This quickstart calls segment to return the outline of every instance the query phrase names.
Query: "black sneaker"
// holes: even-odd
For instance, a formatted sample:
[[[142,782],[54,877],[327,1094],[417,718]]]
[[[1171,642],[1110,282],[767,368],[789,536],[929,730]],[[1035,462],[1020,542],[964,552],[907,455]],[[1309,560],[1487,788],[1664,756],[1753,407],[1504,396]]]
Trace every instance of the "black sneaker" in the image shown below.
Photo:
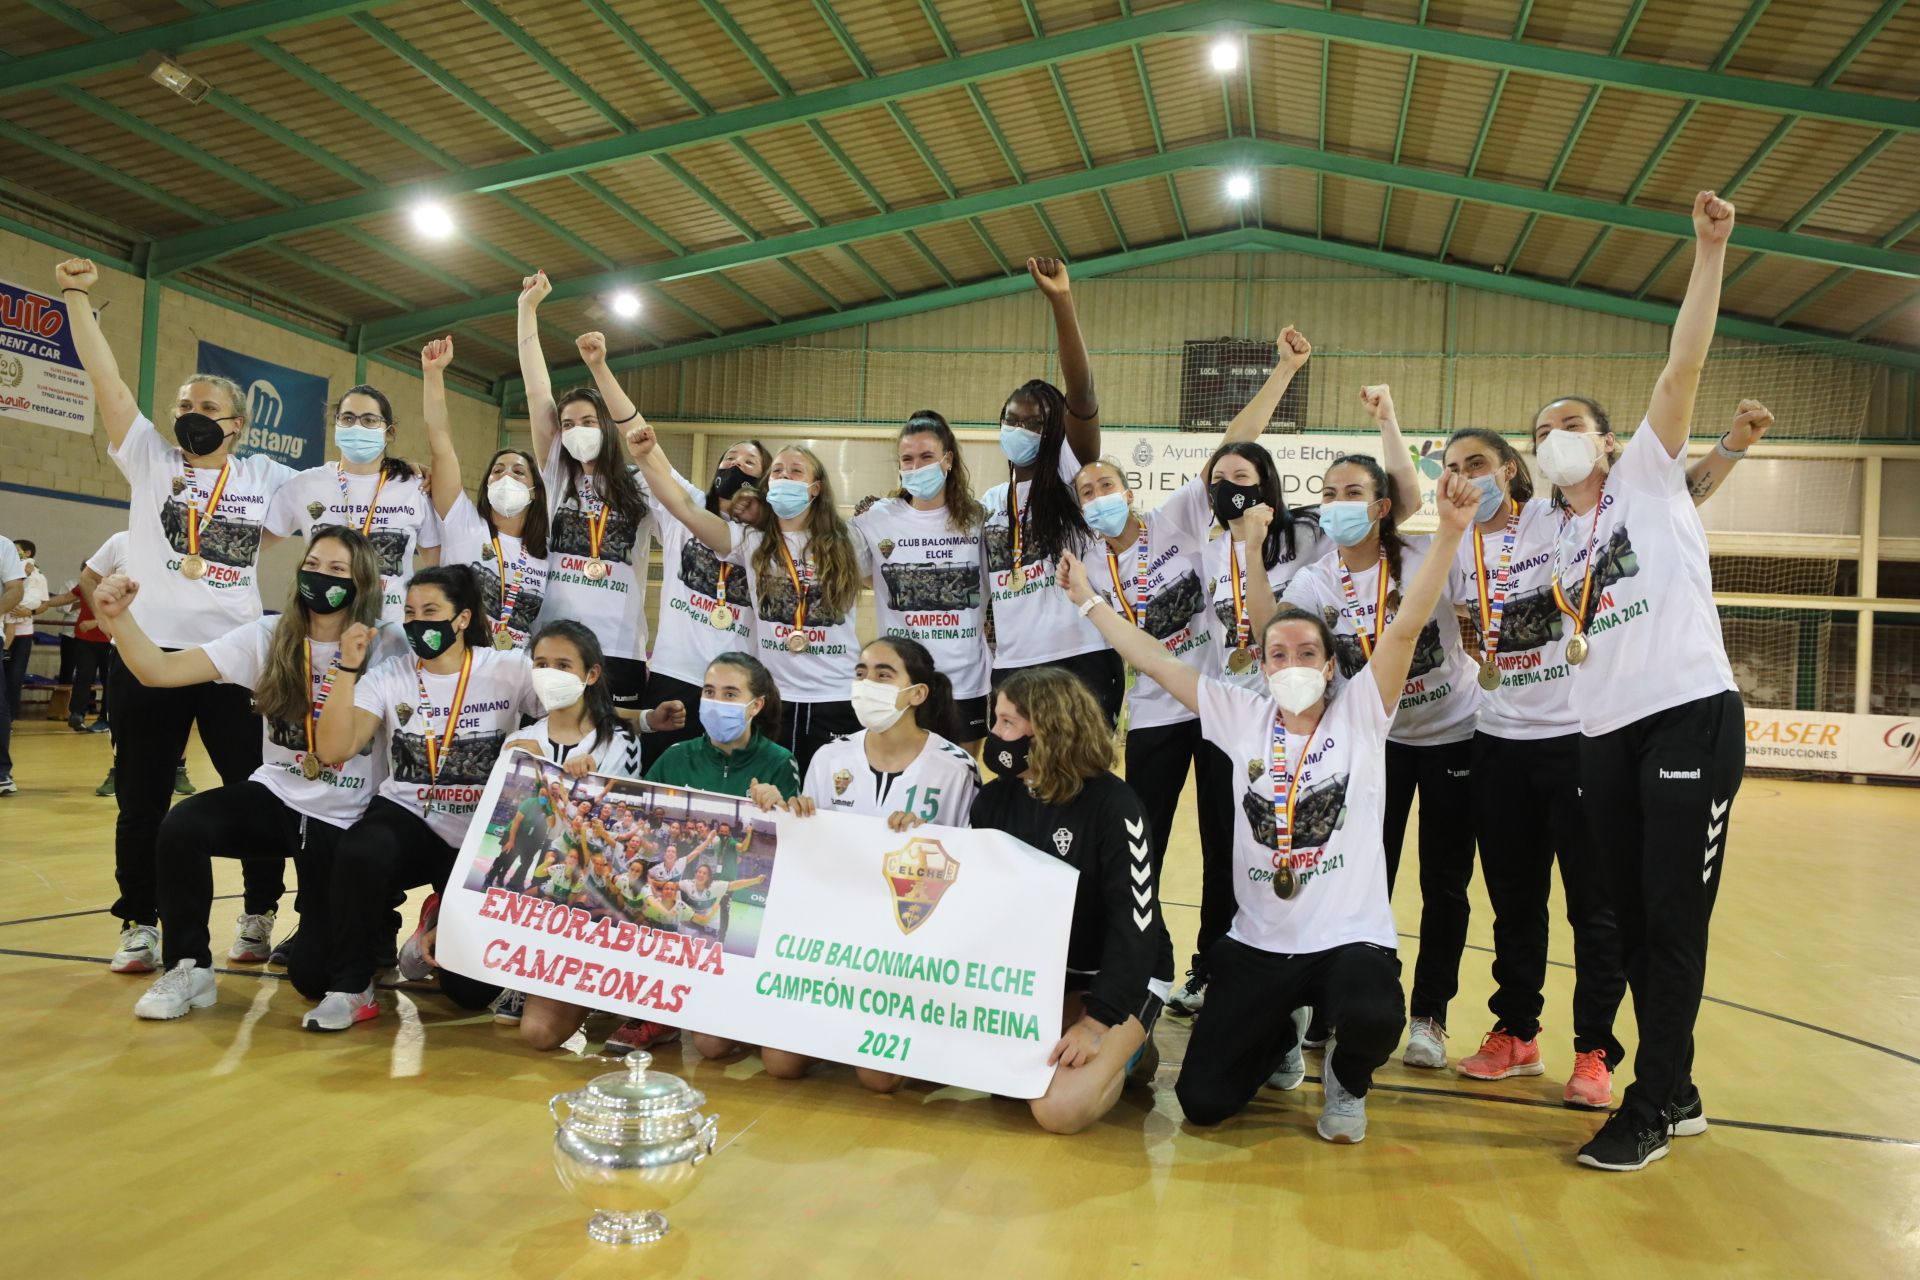
[[[286,968],[298,934],[297,928],[293,933],[288,934],[282,941],[272,947],[267,964]]]
[[[1669,1154],[1668,1126],[1662,1122],[1650,1123],[1623,1109],[1615,1112],[1589,1142],[1580,1149],[1577,1158],[1581,1165],[1609,1171],[1637,1171]]]
[[[1707,1131],[1708,1123],[1697,1087],[1690,1086],[1688,1095],[1685,1100],[1670,1104],[1663,1110],[1663,1116],[1667,1122],[1668,1132],[1670,1136],[1696,1136]]]

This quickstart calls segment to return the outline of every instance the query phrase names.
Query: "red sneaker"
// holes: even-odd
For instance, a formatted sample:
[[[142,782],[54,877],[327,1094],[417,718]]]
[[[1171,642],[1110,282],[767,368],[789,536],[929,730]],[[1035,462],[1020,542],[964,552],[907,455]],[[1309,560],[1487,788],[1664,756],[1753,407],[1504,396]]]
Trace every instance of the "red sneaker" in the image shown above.
[[[649,1021],[629,1020],[609,1036],[603,1048],[604,1053],[614,1056],[623,1056],[635,1050],[647,1050],[676,1042],[681,1034],[679,1029]]]
[[[416,928],[399,950],[396,965],[402,977],[409,981],[424,981],[434,976],[437,966],[430,960],[428,939],[437,929],[437,919],[440,896],[436,891],[423,902]]]
[[[1456,1065],[1458,1075],[1481,1080],[1494,1081],[1516,1076],[1540,1075],[1544,1072],[1536,1037],[1525,1041],[1497,1028],[1488,1034],[1478,1052],[1459,1061]]]
[[[1577,1053],[1573,1070],[1563,1094],[1563,1105],[1572,1109],[1606,1111],[1612,1103],[1611,1076],[1604,1049]]]

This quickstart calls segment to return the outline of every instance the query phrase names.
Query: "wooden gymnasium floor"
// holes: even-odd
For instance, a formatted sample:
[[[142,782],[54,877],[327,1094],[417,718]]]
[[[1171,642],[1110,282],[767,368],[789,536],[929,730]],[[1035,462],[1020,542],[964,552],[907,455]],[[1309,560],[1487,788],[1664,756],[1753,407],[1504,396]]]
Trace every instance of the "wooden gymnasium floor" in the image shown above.
[[[1106,1123],[1074,1139],[1037,1132],[1022,1105],[946,1090],[868,1097],[840,1067],[798,1083],[763,1079],[757,1061],[695,1066],[671,1049],[666,1066],[693,1079],[720,1117],[723,1146],[662,1244],[637,1261],[590,1244],[550,1168],[546,1098],[608,1068],[563,1054],[537,1055],[485,1018],[457,1018],[434,995],[386,996],[381,1020],[338,1037],[300,1033],[298,995],[257,971],[221,974],[221,1004],[174,1025],[136,1022],[129,1009],[145,980],[109,974],[112,802],[92,796],[109,750],[104,740],[33,722],[15,727],[20,795],[0,801],[0,1088],[6,1096],[0,1195],[8,1219],[6,1274],[24,1277],[379,1276],[1183,1276],[1374,1275],[1920,1275],[1920,882],[1913,865],[1920,791],[1750,780],[1737,807],[1696,1068],[1714,1127],[1641,1175],[1604,1175],[1575,1166],[1572,1151],[1598,1122],[1557,1105],[1569,1057],[1567,935],[1557,918],[1548,997],[1548,1075],[1487,1086],[1390,1064],[1376,1083],[1366,1144],[1336,1149],[1313,1136],[1320,1090],[1265,1094],[1248,1114],[1210,1133],[1185,1129],[1170,1092],[1187,1028],[1165,1017],[1158,1090],[1130,1093]],[[1453,1055],[1475,1048],[1490,987],[1488,915],[1478,882]],[[1190,843],[1170,858],[1167,919],[1184,948],[1196,924],[1197,863]],[[1403,931],[1418,925],[1411,871],[1396,904]],[[191,773],[204,786],[215,778],[196,742]],[[237,903],[216,902],[215,948]],[[220,869],[220,893],[239,887],[232,865]]]

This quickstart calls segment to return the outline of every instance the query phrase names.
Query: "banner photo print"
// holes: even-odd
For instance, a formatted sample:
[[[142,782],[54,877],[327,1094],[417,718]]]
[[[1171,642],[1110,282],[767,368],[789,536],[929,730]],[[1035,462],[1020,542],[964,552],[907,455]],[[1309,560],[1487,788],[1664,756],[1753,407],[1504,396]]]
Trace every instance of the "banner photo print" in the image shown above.
[[[757,1045],[1012,1097],[1038,1098],[1052,1079],[1047,1059],[1061,1032],[1065,957],[1078,872],[1002,833],[930,826],[896,834],[879,818],[761,812],[746,799],[591,774],[576,776],[518,750],[496,764],[442,899],[435,954],[441,966],[490,984]]]
[[[83,371],[71,337],[66,305],[56,296],[0,280],[0,416],[81,433],[92,433],[95,398],[92,382]]]
[[[299,471],[317,466],[325,461],[325,444],[328,425],[328,380],[202,341],[198,345],[198,370],[233,379],[245,392],[248,416],[245,446],[253,452],[265,454]]]

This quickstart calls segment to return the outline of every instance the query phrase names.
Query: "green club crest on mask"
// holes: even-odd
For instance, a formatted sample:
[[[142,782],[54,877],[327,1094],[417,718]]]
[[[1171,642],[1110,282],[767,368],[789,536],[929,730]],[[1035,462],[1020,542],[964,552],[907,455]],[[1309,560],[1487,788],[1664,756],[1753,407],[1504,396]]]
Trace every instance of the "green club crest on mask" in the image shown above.
[[[426,632],[423,638],[427,646],[436,652],[440,651],[444,642],[443,633],[438,630]]]
[[[328,588],[325,594],[327,603],[336,608],[341,606],[345,600],[347,594],[344,588],[336,586]]]

